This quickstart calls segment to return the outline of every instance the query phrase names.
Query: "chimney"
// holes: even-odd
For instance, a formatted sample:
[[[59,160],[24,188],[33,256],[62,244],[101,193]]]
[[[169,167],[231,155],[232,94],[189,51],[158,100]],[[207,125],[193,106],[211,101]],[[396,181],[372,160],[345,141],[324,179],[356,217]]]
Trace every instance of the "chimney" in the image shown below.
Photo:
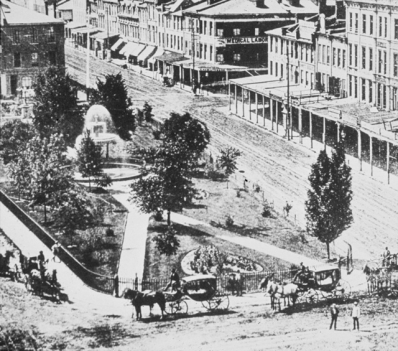
[[[325,14],[321,13],[319,16],[319,32],[323,34],[327,33],[326,32],[326,27]]]

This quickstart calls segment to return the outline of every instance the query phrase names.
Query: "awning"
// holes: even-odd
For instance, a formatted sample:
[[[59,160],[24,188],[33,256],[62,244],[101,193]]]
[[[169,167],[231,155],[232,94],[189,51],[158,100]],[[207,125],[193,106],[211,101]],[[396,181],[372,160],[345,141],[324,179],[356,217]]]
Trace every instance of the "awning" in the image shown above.
[[[65,26],[65,28],[69,29],[73,29],[77,28],[86,27],[86,24],[82,23],[74,22],[72,21],[68,23]]]
[[[125,56],[128,57],[131,53],[139,44],[137,43],[132,42],[128,42],[124,48],[119,52],[120,54]]]
[[[123,39],[119,39],[111,48],[112,51],[117,51],[122,49],[126,44],[126,43]]]
[[[158,47],[157,46],[156,51],[153,55],[148,61],[150,63],[154,64],[156,61],[156,57],[161,56],[163,55],[164,51],[164,49],[160,47]]]
[[[197,71],[246,71],[250,69],[246,66],[239,66],[224,64],[218,64],[199,60],[195,60],[194,64],[191,59],[187,60],[179,60],[182,62],[176,61],[172,63],[175,64],[181,65],[185,68],[193,69]]]
[[[102,32],[102,30],[97,28],[90,28],[84,27],[86,28],[78,28],[72,29],[72,32],[75,33],[87,34],[88,33],[92,34],[95,33]]]
[[[138,45],[135,49],[130,52],[130,56],[138,57],[144,50],[146,46],[144,45],[146,44],[138,44]]]
[[[159,56],[156,56],[154,57],[156,60],[163,61],[170,64],[171,63],[178,61],[180,61],[184,59],[184,55],[179,53],[171,52],[166,51],[165,53]]]
[[[156,47],[154,46],[148,46],[138,55],[137,59],[139,62],[142,61],[144,61],[143,62],[147,60],[155,53],[156,49]]]
[[[118,36],[119,36],[119,34],[113,33],[109,33],[109,36],[107,32],[100,32],[95,34],[94,34],[90,37],[92,38],[99,39],[103,39],[112,38]]]

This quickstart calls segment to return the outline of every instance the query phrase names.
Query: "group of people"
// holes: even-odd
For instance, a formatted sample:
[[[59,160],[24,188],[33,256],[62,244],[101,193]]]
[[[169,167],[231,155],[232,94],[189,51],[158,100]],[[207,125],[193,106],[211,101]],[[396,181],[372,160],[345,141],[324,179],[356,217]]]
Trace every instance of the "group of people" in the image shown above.
[[[200,246],[194,253],[194,258],[190,262],[190,269],[196,273],[207,274],[211,272],[211,268],[217,265],[220,261],[220,254],[218,249],[213,245],[208,246]]]
[[[244,270],[249,272],[253,272],[258,271],[254,262],[244,257],[240,256],[239,255],[236,259],[235,257],[228,256],[225,262],[227,264],[240,269],[238,270]]]
[[[355,301],[353,306],[352,307],[351,312],[351,316],[353,320],[353,330],[358,330],[359,332],[359,318],[361,313],[360,308],[358,301]],[[330,328],[328,329],[332,329],[333,326],[335,331],[337,326],[337,321],[339,314],[339,310],[335,303],[333,303],[330,307],[330,311],[331,319]]]
[[[390,250],[386,246],[385,250],[382,255],[382,263],[383,267],[391,267],[392,264],[398,265],[397,258],[397,254],[391,254]]]

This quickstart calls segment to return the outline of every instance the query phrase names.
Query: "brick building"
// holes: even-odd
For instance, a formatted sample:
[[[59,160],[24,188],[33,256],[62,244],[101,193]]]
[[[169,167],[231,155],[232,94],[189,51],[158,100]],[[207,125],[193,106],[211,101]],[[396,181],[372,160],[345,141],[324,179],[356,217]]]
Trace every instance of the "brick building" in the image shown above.
[[[64,22],[60,19],[56,19],[9,2],[2,0],[0,1],[1,13],[1,82],[0,86],[2,95],[16,95],[19,88],[31,88],[35,80],[38,73],[50,65],[59,65],[63,66],[65,63],[64,48]]]

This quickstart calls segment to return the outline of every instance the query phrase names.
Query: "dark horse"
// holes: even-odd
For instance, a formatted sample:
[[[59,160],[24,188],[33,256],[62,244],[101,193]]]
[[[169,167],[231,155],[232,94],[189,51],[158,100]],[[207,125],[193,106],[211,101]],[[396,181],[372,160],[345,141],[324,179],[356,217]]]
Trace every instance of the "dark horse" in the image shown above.
[[[142,318],[141,310],[141,306],[145,305],[150,307],[150,314],[154,304],[157,303],[161,310],[162,315],[161,319],[163,319],[165,309],[166,305],[166,299],[164,293],[160,291],[146,291],[142,292],[126,288],[123,292],[121,296],[123,298],[131,300],[132,305],[135,307],[136,313],[136,319],[138,320]],[[135,315],[133,313],[132,317]]]

